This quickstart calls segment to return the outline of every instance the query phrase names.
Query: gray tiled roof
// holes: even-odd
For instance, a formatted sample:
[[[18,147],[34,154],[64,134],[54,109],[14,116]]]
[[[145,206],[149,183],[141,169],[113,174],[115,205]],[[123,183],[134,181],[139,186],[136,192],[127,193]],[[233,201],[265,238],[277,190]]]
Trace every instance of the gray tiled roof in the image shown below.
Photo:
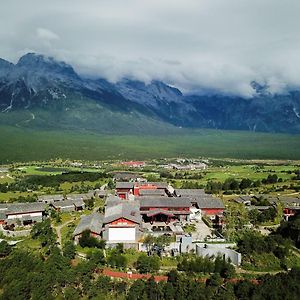
[[[73,236],[80,234],[84,231],[86,230],[90,230],[92,232],[96,232],[94,233],[100,234],[102,230],[103,220],[103,215],[96,212],[89,215],[83,216],[82,216],[80,221],[74,231]]]
[[[191,198],[185,197],[170,197],[150,196],[141,196],[137,198],[136,198],[140,203],[141,208],[142,207],[190,207],[191,205]]]
[[[8,209],[8,207],[12,205],[12,203],[0,203],[0,211],[4,211]]]
[[[90,193],[80,194],[68,194],[67,196],[67,200],[86,200],[90,199],[94,196],[94,192],[88,192]]]
[[[151,210],[141,211],[141,214],[147,214],[145,215],[150,216],[158,214],[175,215],[188,215],[192,213],[189,211],[167,210],[166,210],[162,208],[160,210],[159,208],[157,209]]]
[[[59,201],[64,199],[64,196],[61,194],[58,194],[54,195],[39,195],[38,197],[38,201]]]
[[[198,197],[195,199],[199,209],[225,209],[224,203],[218,198],[213,197],[209,195],[204,195],[206,196],[202,196]]]
[[[116,182],[116,189],[132,189],[134,187],[134,183],[132,182]]]
[[[46,205],[47,204],[41,203],[17,203],[9,206],[7,210],[5,211],[6,215],[11,214],[23,213],[34,212],[41,212],[45,211]]]
[[[249,203],[249,200],[251,204],[252,197],[247,195],[243,195],[241,196],[240,196],[234,199],[235,202],[238,203],[242,204],[247,203]]]
[[[166,195],[164,190],[160,189],[140,189],[139,192],[140,196],[148,196],[146,195],[151,196],[149,195],[154,196],[164,196]]]
[[[153,197],[143,196],[136,198],[140,202],[140,206],[143,207],[190,207],[193,202],[196,202],[198,206],[200,209],[209,208],[220,208],[224,209],[225,207],[222,201],[209,195],[204,195],[206,196],[192,197]]]
[[[281,199],[280,197],[280,202],[281,200],[284,204],[289,205],[300,205],[300,198],[292,197],[282,197]]]
[[[116,182],[116,189],[131,189],[135,186],[137,187],[141,186],[145,186],[150,185],[155,186],[159,189],[166,189],[168,186],[168,184],[163,182]]]
[[[115,172],[113,175],[113,176],[116,180],[121,179],[125,180],[128,179],[135,179],[140,177],[142,176],[136,173],[122,172]]]
[[[175,189],[176,195],[179,196],[195,196],[204,195],[205,193],[206,192],[202,189]]]
[[[106,190],[102,190],[98,189],[100,190],[96,190],[96,195],[101,197],[102,196],[106,196],[107,195],[107,191]]]
[[[123,202],[124,201],[126,201],[118,197],[113,195],[109,195],[106,200],[105,205],[108,207],[116,205]]]
[[[69,200],[64,200],[60,201],[57,201],[53,203],[52,204],[53,207],[58,208],[67,207],[74,206],[73,201]]]
[[[53,203],[52,204],[53,207],[58,208],[74,206],[83,206],[85,204],[83,200],[79,199],[68,199],[70,200],[57,201]]]
[[[139,204],[136,200],[131,202],[125,200],[120,203],[113,206],[110,206],[106,207],[105,211],[104,222],[106,224],[111,222],[120,218],[124,218],[140,224],[142,220],[141,217],[139,208]]]

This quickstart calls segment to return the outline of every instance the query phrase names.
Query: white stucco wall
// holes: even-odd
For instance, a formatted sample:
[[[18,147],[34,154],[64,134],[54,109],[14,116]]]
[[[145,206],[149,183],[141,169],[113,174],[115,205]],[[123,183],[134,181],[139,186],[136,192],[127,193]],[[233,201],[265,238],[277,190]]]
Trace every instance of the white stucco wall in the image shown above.
[[[108,230],[108,241],[113,241],[128,242],[126,241],[134,242],[136,239],[136,230],[135,228],[117,227],[110,227]]]
[[[33,212],[31,213],[15,214],[9,215],[8,214],[7,219],[13,219],[25,217],[42,217],[42,212]]]

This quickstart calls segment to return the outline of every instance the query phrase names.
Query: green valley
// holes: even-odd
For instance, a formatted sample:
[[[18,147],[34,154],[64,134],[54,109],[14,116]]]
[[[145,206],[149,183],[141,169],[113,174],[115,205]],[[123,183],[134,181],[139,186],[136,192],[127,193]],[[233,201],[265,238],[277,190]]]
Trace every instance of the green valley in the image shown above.
[[[131,134],[124,135],[112,134],[99,134],[88,131],[66,131],[38,130],[19,128],[8,126],[0,126],[0,163],[6,163],[17,161],[49,160],[55,158],[90,160],[123,159],[147,159],[165,157],[222,157],[248,159],[300,159],[300,140],[299,135],[294,135],[259,133],[236,131],[226,131],[206,129],[189,130],[185,129],[179,129],[169,134],[153,134],[149,135]]]

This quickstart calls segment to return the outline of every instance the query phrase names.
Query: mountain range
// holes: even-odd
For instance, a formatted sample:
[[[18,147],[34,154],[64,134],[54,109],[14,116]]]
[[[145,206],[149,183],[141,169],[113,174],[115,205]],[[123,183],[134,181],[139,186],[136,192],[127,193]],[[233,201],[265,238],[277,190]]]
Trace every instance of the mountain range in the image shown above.
[[[16,65],[0,58],[0,124],[34,128],[53,129],[76,129],[107,133],[165,133],[179,130],[179,128],[205,128],[290,133],[300,133],[300,91],[292,90],[283,94],[272,94],[268,92],[267,88],[254,81],[250,84],[254,91],[254,96],[250,98],[218,94],[200,95],[183,94],[179,89],[159,81],[154,80],[147,84],[143,82],[126,78],[115,83],[111,83],[103,78],[95,79],[82,76],[76,73],[72,66],[49,57],[33,53],[28,53],[20,58]]]

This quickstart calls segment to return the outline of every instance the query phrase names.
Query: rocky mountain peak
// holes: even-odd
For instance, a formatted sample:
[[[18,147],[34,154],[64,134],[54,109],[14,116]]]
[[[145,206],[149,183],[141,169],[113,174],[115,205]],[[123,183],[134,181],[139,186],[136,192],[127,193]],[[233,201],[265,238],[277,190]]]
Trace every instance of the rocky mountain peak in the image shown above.
[[[142,81],[127,79],[123,79],[116,83],[111,83],[103,79],[92,79],[78,76],[71,66],[54,58],[34,53],[29,53],[21,57],[16,65],[0,59],[0,112],[21,111],[22,109],[41,110],[47,115],[54,108],[61,113],[69,111],[71,106],[74,111],[77,106],[84,109],[94,107],[95,111],[102,106],[108,111],[113,112],[117,111],[126,114],[125,118],[128,124],[136,111],[145,118],[151,118],[177,126],[183,127],[224,129],[300,133],[300,91],[291,91],[283,95],[269,93],[269,85],[254,81],[250,83],[255,92],[252,98],[248,99],[236,96],[235,97],[219,94],[184,95],[176,88],[157,80],[146,83]],[[97,112],[84,119],[99,120]],[[81,110],[80,113],[72,115],[72,124],[77,124],[75,116],[81,115]],[[76,106],[73,102],[77,99]]]
[[[65,63],[66,62],[58,61],[52,57],[48,57],[40,54],[32,53],[27,53],[19,59],[18,63],[16,65],[17,68],[25,70],[29,72],[33,71],[34,72],[43,72],[46,76],[46,73],[51,73],[68,76],[75,78],[78,78],[78,75],[70,65]]]
[[[9,68],[10,68],[14,65],[12,63],[8,61],[1,58],[0,59],[0,69]]]

